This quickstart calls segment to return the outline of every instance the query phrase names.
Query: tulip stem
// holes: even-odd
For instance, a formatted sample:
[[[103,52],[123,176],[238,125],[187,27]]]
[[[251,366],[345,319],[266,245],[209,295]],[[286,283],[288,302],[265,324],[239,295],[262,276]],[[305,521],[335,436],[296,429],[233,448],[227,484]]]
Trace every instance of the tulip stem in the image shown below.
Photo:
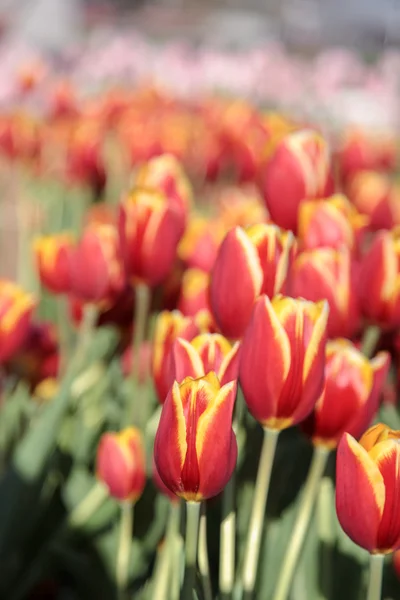
[[[70,340],[69,335],[70,329],[70,325],[68,317],[68,311],[67,298],[61,294],[56,301],[57,307],[57,322],[59,337],[60,360],[59,367],[59,374],[62,376],[68,363],[69,357],[69,349]]]
[[[212,588],[210,576],[210,572],[208,555],[207,534],[207,525],[206,506],[204,502],[202,505],[199,528],[198,560],[199,566],[199,570],[201,575],[203,586],[203,594],[204,600],[213,600]]]
[[[379,327],[374,325],[372,325],[367,327],[363,335],[361,345],[361,351],[366,357],[371,358],[374,354],[380,335],[381,331]]]
[[[286,600],[290,591],[293,578],[300,554],[308,529],[312,512],[318,492],[321,479],[324,473],[329,453],[328,449],[316,446],[314,450],[312,461],[305,484],[301,500],[299,509],[292,534],[279,576],[277,585],[274,596],[274,600]]]
[[[222,508],[222,520],[220,528],[220,558],[219,581],[219,588],[221,597],[225,600],[231,600],[234,585],[235,571],[236,526],[235,498],[234,494],[235,490],[235,473],[234,472],[223,493]]]
[[[116,566],[116,581],[119,600],[124,600],[129,578],[129,569],[132,540],[133,518],[134,512],[134,508],[131,502],[126,501],[121,504],[120,529],[120,534],[119,543]]]
[[[77,373],[80,368],[84,366],[88,351],[96,324],[98,316],[98,308],[93,304],[85,304],[81,323],[76,344],[75,353],[71,363],[71,368]]]
[[[248,534],[246,544],[243,573],[243,589],[247,598],[251,598],[254,592],[256,580],[257,572],[266,505],[272,469],[279,432],[275,430],[265,428],[262,449],[259,463],[256,483]]]
[[[108,495],[106,487],[102,483],[98,482],[93,485],[93,486],[88,493],[72,511],[69,516],[68,521],[68,525],[73,528],[78,528],[86,523],[89,518],[96,512],[106,499]]]
[[[381,593],[383,572],[384,560],[384,555],[380,554],[370,554],[370,561],[369,582],[367,600],[381,600]]]
[[[179,533],[180,519],[180,503],[175,502],[171,502],[168,520],[165,542],[162,549],[159,568],[156,573],[156,576],[152,593],[152,597],[158,600],[168,600],[170,596],[170,590],[173,584],[172,582],[173,578],[178,577],[179,582],[180,565],[175,563],[175,558],[176,554],[175,549],[176,539]],[[178,599],[179,597],[179,588],[178,590]]]
[[[192,600],[196,576],[197,554],[198,549],[199,527],[200,510],[201,504],[198,502],[186,502],[186,524],[185,547],[185,570],[183,586],[181,592],[180,600]]]

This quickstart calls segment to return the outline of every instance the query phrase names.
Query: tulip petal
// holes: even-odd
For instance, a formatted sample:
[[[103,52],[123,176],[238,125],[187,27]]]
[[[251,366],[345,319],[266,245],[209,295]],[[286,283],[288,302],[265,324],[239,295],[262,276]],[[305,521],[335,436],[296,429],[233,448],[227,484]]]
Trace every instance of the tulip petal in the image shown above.
[[[380,520],[383,513],[385,501],[385,487],[383,478],[378,468],[361,445],[349,434],[345,434],[341,440],[338,448],[336,474],[336,508],[339,521],[346,534],[358,545],[370,551],[376,550]]]
[[[240,348],[241,345],[240,342],[236,342],[228,354],[224,358],[221,364],[220,368],[218,372],[218,377],[222,386],[231,381],[237,380],[239,372]]]
[[[178,338],[173,345],[172,354],[172,358],[175,380],[180,383],[187,377],[199,378],[205,374],[203,364],[197,351],[189,342],[181,338]]]

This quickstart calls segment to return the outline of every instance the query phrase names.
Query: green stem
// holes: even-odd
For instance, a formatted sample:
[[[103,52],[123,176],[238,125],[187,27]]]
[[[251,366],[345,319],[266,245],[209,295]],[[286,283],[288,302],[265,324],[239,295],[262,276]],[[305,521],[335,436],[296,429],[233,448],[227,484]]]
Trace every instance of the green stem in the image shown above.
[[[284,560],[278,579],[276,590],[273,596],[274,600],[286,600],[290,591],[293,578],[300,554],[309,525],[312,512],[318,492],[321,479],[324,472],[329,454],[329,450],[316,446],[314,450],[312,461],[305,485],[299,509],[292,534]]]
[[[200,511],[201,503],[195,502],[186,502],[186,524],[185,547],[185,570],[183,586],[181,591],[180,600],[192,600],[196,576],[197,554],[198,548],[199,526]]]
[[[120,536],[119,543],[116,566],[116,581],[119,599],[124,600],[129,578],[129,569],[132,541],[132,535],[134,512],[134,505],[130,502],[121,502],[120,529]]]
[[[59,372],[62,376],[65,371],[69,358],[69,353],[70,335],[69,337],[70,326],[68,314],[68,304],[67,299],[64,295],[60,295],[56,300],[57,316],[57,328],[59,336],[59,347],[60,361]]]
[[[367,600],[381,600],[381,594],[383,573],[384,559],[384,555],[378,554],[370,554],[370,561],[369,582],[368,589]]]
[[[235,575],[235,559],[236,537],[236,523],[235,500],[235,472],[223,491],[222,509],[222,520],[220,528],[220,552],[219,575],[219,585],[220,595],[226,600],[230,600],[233,591]]]
[[[271,429],[264,429],[264,439],[259,463],[256,483],[249,528],[246,544],[243,573],[243,589],[247,597],[251,598],[254,592],[261,541],[267,499],[272,469],[279,432]]]
[[[184,502],[182,499],[178,505],[173,507],[176,513],[176,525],[175,534],[172,545],[172,568],[171,577],[170,600],[179,600],[182,579],[183,565],[183,549],[184,545],[183,541],[183,537],[181,533],[181,518]]]
[[[370,325],[365,330],[362,338],[361,347],[361,351],[366,357],[371,358],[374,354],[381,332],[380,328],[375,325]]]
[[[84,364],[87,358],[87,354],[90,346],[97,321],[98,315],[98,310],[96,306],[92,304],[84,304],[83,315],[80,327],[77,341],[75,354],[70,363],[70,368],[77,372]]]
[[[161,551],[160,563],[156,575],[154,585],[152,592],[152,597],[158,600],[168,600],[170,593],[170,582],[172,577],[179,573],[179,566],[174,563],[174,546],[179,533],[180,519],[180,503],[176,502],[171,502],[165,541]],[[179,598],[179,589],[178,596]]]
[[[317,504],[317,513],[318,523],[319,541],[321,545],[320,554],[320,561],[321,583],[320,587],[319,600],[330,600],[332,594],[333,576],[332,570],[334,557],[333,556],[335,541],[335,531],[333,515],[335,494],[334,487],[332,480],[329,476],[324,476],[321,481]]]
[[[68,520],[68,525],[73,528],[78,528],[86,523],[89,518],[99,509],[108,496],[106,487],[101,482],[97,482],[83,499],[73,510],[70,514]]]
[[[207,527],[206,506],[204,502],[201,511],[199,530],[198,556],[199,570],[201,575],[203,587],[204,600],[212,600],[213,598],[209,564],[207,541]]]

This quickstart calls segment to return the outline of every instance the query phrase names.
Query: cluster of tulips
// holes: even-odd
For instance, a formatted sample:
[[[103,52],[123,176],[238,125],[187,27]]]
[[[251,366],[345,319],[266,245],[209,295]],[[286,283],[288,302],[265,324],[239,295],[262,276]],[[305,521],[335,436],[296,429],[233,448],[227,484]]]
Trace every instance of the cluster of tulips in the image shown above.
[[[392,176],[397,162],[395,141],[351,131],[330,147],[320,133],[274,114],[264,114],[240,102],[215,102],[202,106],[182,106],[159,96],[122,93],[87,104],[84,116],[70,89],[62,88],[45,124],[34,123],[19,115],[4,116],[0,124],[0,146],[7,159],[34,170],[37,177],[54,162],[56,176],[73,174],[99,200],[109,176],[104,150],[109,135],[115,135],[116,155],[128,159],[130,178],[117,204],[114,198],[88,210],[78,232],[58,231],[34,239],[35,275],[60,310],[57,328],[33,318],[38,299],[6,279],[0,283],[0,363],[4,373],[4,390],[16,380],[26,380],[42,411],[68,411],[68,400],[87,372],[88,350],[97,329],[110,324],[119,332],[115,353],[129,386],[118,430],[99,433],[95,464],[99,483],[79,514],[96,511],[109,493],[121,506],[120,538],[116,559],[116,585],[122,598],[129,598],[133,511],[150,477],[170,503],[170,522],[141,594],[156,600],[204,598],[210,600],[217,594],[210,570],[207,548],[207,501],[222,493],[227,511],[219,532],[218,598],[255,598],[267,499],[277,444],[283,431],[298,425],[313,446],[313,457],[273,595],[274,600],[288,599],[301,552],[313,520],[313,512],[329,457],[336,451],[336,510],[341,527],[355,543],[372,554],[368,600],[380,599],[384,556],[400,548],[400,432],[381,422],[370,427],[379,412],[382,398],[396,394],[400,316],[400,190]],[[241,435],[253,417],[265,432],[247,527],[247,539],[239,562],[235,527],[236,467],[241,451]],[[76,325],[79,329],[75,351],[71,347],[71,332]],[[159,406],[149,397],[149,379],[154,384]],[[186,523],[184,550],[180,542],[181,517]],[[155,452],[149,458],[145,439],[150,436]],[[46,143],[50,138],[57,152],[49,158]],[[182,163],[200,189],[195,194]],[[40,428],[41,414],[28,427]]]

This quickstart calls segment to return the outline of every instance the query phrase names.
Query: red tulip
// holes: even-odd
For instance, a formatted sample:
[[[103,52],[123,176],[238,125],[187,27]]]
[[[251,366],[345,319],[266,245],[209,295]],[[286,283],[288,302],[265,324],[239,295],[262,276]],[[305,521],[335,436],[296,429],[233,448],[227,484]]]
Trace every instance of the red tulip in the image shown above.
[[[39,275],[41,282],[47,289],[56,294],[60,294],[67,293],[70,289],[69,257],[74,245],[72,236],[66,233],[62,233],[53,235],[42,237],[37,240],[34,247]]]
[[[10,359],[23,345],[29,333],[32,315],[35,306],[35,302],[32,296],[23,290],[13,282],[6,280],[0,280],[0,364]]]
[[[177,307],[179,311],[186,316],[193,316],[203,310],[210,311],[209,295],[210,279],[209,274],[199,269],[192,268],[185,271],[182,278],[181,288]]]

